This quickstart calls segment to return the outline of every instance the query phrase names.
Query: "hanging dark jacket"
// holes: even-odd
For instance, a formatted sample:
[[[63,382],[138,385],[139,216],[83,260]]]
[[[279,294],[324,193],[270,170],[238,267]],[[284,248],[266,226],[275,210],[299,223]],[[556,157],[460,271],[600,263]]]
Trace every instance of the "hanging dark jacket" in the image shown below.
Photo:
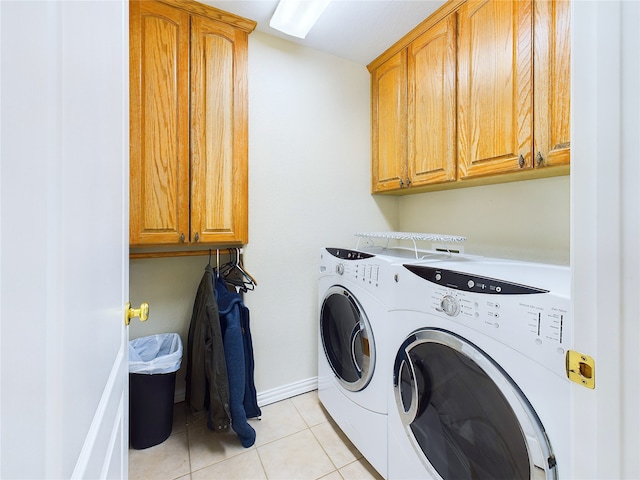
[[[208,427],[215,431],[226,430],[231,424],[229,383],[224,350],[224,341],[221,330],[218,307],[214,287],[215,283],[213,270],[211,266],[207,265],[196,295],[188,336],[186,386],[186,402],[193,412],[200,412],[204,410],[208,412]]]

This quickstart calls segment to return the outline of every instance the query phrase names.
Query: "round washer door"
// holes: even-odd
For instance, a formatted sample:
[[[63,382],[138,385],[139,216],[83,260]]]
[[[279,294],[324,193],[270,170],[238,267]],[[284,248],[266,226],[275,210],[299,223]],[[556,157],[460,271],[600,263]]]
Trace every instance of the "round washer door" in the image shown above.
[[[451,332],[437,329],[424,329],[413,333],[405,341],[396,355],[394,366],[394,388],[397,407],[409,438],[424,464],[431,473],[444,479],[474,478],[557,479],[556,463],[548,438],[540,421],[527,399],[506,373],[486,354],[476,346]]]
[[[360,391],[367,386],[373,374],[375,363],[375,347],[372,330],[365,312],[355,296],[344,287],[336,285],[328,289],[323,302],[320,315],[320,334],[326,358],[330,366],[343,387],[350,391]]]

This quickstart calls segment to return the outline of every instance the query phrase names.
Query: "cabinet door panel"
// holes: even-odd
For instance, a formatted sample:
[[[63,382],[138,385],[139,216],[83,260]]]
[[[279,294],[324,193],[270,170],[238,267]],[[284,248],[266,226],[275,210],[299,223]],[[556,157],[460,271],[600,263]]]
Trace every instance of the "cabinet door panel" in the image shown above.
[[[534,134],[534,159],[536,167],[570,164],[570,2],[566,0],[554,0],[552,1],[536,1],[534,13],[534,80],[535,84],[534,99],[535,104],[534,113],[535,117]]]
[[[407,57],[405,49],[391,58],[375,71],[372,76],[372,189],[373,193],[400,189],[406,180],[407,136]]]
[[[191,69],[191,155],[192,181],[191,232],[191,242],[247,243],[247,110],[246,99],[247,79],[246,64],[247,34],[216,21],[194,16],[192,20]]]
[[[459,85],[458,108],[458,157],[459,179],[513,171],[532,167],[532,100],[532,4],[530,0],[516,1],[482,0],[466,2],[459,11]]]
[[[171,7],[155,2],[131,2],[130,7],[130,93],[131,120],[130,165],[131,173],[130,196],[130,241],[131,245],[178,243],[189,235],[189,126],[188,121],[189,15]]]
[[[408,170],[412,186],[417,186],[456,180],[456,107],[456,24],[455,15],[451,15],[411,43],[408,52]]]

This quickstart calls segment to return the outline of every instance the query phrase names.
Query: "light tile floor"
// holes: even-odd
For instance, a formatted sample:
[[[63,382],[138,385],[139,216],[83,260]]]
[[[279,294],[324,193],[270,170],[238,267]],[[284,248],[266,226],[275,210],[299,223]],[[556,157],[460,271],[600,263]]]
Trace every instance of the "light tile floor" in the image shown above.
[[[143,450],[129,449],[129,479],[186,480],[221,479],[226,480],[278,480],[282,479],[309,480],[382,480],[382,478],[362,456],[331,419],[319,402],[317,390],[263,407],[261,420],[248,420],[257,432],[256,444],[248,449],[242,448],[234,432],[215,433],[207,429],[205,418],[194,418],[186,413],[185,403],[176,404],[172,434],[163,444]]]

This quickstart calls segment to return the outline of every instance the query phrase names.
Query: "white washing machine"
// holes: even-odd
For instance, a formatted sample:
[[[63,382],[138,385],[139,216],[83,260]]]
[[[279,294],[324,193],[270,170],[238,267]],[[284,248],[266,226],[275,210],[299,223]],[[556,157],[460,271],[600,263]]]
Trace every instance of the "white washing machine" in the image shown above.
[[[570,314],[570,271],[566,267],[462,256],[436,261],[398,265],[395,271],[398,286],[397,303],[392,308],[388,340],[393,364],[389,396],[388,431],[389,479],[441,478],[446,480],[464,478],[542,479],[571,478],[570,421],[570,400],[572,384],[566,376],[565,356],[572,343],[572,322]]]
[[[390,266],[399,259],[391,256],[347,249],[333,248],[323,248],[320,253],[319,298],[318,394],[321,402],[338,425],[362,454],[383,477],[387,478],[387,392],[391,376],[391,367],[387,345],[389,310],[396,284]]]

